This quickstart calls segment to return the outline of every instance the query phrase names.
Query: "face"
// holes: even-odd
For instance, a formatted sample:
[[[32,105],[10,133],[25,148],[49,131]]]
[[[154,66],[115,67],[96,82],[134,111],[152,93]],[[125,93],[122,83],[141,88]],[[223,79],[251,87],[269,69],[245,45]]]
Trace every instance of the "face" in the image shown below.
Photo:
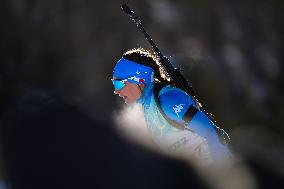
[[[141,83],[140,88],[139,87],[137,84],[126,82],[128,81],[125,81],[125,85],[122,89],[118,90],[115,90],[114,93],[120,96],[124,100],[126,104],[131,104],[137,101],[140,97],[142,93],[142,91],[141,91],[144,87],[143,83],[142,85]]]

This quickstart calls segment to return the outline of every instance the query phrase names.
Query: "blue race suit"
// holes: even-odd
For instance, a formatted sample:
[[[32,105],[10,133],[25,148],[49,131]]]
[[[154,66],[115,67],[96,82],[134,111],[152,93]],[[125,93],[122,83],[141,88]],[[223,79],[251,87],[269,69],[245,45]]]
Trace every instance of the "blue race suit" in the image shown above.
[[[144,116],[149,130],[153,139],[158,145],[171,151],[175,151],[179,153],[191,155],[208,162],[222,160],[229,158],[230,152],[227,146],[221,143],[217,134],[215,125],[203,112],[198,110],[189,123],[184,123],[182,118],[190,105],[196,106],[194,100],[185,92],[178,88],[170,86],[166,86],[161,89],[159,93],[159,98],[161,107],[167,117],[185,126],[191,130],[182,130],[175,127],[166,120],[161,113],[155,101],[153,90],[153,83],[147,85],[137,102],[143,105],[144,109]]]

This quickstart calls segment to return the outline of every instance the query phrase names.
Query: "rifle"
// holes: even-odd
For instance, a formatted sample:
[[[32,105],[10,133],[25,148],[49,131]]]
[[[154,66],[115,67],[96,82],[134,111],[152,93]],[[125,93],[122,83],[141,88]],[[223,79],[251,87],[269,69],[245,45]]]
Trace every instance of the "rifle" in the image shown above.
[[[123,11],[127,14],[136,25],[138,28],[144,35],[147,41],[149,42],[153,49],[159,57],[161,63],[163,67],[169,75],[172,80],[178,85],[176,86],[180,88],[183,90],[188,94],[193,97],[193,98],[196,102],[196,103],[199,108],[203,107],[201,105],[196,98],[195,93],[191,85],[190,85],[188,80],[186,80],[180,72],[180,69],[178,68],[173,67],[173,66],[167,57],[163,55],[148,33],[146,31],[142,25],[142,23],[140,19],[135,15],[134,11],[131,10],[128,5],[122,3],[121,7]]]

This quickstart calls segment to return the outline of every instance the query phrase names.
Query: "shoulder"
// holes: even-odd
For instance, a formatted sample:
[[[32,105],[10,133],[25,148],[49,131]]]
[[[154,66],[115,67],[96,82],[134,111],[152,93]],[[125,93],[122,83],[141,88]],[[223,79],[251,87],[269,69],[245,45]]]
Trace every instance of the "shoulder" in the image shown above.
[[[190,105],[194,103],[193,99],[185,92],[182,90],[178,88],[170,86],[164,86],[159,93],[159,98],[161,106],[162,109],[169,118],[176,121],[181,121],[185,113]]]
[[[159,97],[162,98],[170,98],[175,97],[175,99],[178,98],[180,100],[190,100],[191,98],[187,93],[180,89],[176,87],[168,85],[168,86],[163,87],[160,91],[159,93]],[[174,100],[173,98],[172,100]]]

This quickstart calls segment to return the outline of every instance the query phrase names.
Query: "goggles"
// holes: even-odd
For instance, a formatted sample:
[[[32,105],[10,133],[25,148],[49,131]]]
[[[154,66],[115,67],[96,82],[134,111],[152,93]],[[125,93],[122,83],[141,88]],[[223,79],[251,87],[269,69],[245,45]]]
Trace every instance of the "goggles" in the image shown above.
[[[111,79],[114,86],[115,90],[121,90],[124,86],[125,88],[126,83],[125,85],[125,81],[127,81],[131,83],[140,84],[145,84],[145,79],[139,77],[139,75],[142,75],[148,72],[143,72],[136,75],[137,76],[132,76],[125,79]]]
[[[127,79],[111,79],[114,86],[115,90],[120,90],[125,87],[126,83],[125,85],[125,81],[127,81]]]

